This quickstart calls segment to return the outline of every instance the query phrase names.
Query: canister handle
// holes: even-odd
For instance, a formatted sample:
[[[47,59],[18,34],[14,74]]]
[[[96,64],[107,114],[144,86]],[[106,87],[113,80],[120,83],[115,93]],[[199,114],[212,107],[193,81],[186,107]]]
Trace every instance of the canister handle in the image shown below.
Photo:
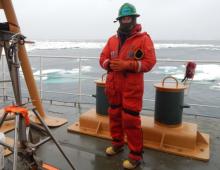
[[[102,76],[102,83],[104,79],[104,78],[107,74],[108,73],[104,73]]]
[[[178,81],[175,77],[171,76],[169,76],[165,77],[162,81],[162,86],[164,86],[164,83],[166,79],[171,78],[176,81],[176,89],[178,86]]]

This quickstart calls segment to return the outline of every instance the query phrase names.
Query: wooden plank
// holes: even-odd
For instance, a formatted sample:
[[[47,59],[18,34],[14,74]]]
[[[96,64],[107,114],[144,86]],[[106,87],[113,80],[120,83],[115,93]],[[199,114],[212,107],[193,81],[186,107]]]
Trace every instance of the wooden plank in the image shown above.
[[[14,126],[15,126],[14,120],[9,120],[11,121],[5,121],[1,127],[0,130],[0,132],[6,133],[11,131],[14,130]],[[4,109],[0,109],[0,119],[1,119],[4,112]]]
[[[12,146],[13,146],[14,142],[14,140],[12,138],[6,137],[6,143]],[[8,156],[13,153],[8,149],[6,148],[5,147],[4,156]]]

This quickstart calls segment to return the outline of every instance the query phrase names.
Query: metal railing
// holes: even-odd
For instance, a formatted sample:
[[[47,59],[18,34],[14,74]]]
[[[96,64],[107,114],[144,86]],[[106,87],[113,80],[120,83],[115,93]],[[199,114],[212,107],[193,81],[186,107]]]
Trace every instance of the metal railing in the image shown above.
[[[41,98],[43,101],[49,99],[44,99],[44,94],[47,93],[70,95],[74,98],[78,97],[78,101],[76,102],[72,102],[75,106],[77,102],[80,107],[81,102],[82,104],[81,97],[84,96],[92,97],[92,94],[86,94],[82,93],[82,79],[95,80],[99,79],[97,78],[99,77],[82,77],[82,60],[86,59],[93,60],[97,60],[97,63],[99,58],[95,57],[87,57],[59,56],[53,56],[43,55],[45,56],[39,55],[31,55],[28,57],[33,58],[39,58],[39,68],[40,74],[34,76],[39,77],[39,85],[40,83],[39,89]],[[78,81],[78,89],[77,93],[70,92],[48,91],[44,90],[43,87],[43,77],[45,76],[43,73],[44,62],[43,60],[45,59],[52,59],[50,60],[56,59],[60,59],[77,60],[78,62],[78,76],[74,77],[70,77],[73,79],[77,79]],[[0,83],[3,84],[0,88],[2,90],[2,94],[3,100],[7,99],[9,97],[13,97],[7,95],[7,91],[10,87],[7,86],[6,74],[5,63],[5,57],[1,57],[1,63],[2,67],[1,72],[3,80]],[[189,61],[187,60],[181,60],[161,59],[157,59],[157,63],[180,63],[184,64],[185,63]],[[199,63],[205,64],[209,63],[220,64],[220,61],[214,60],[192,60],[198,64]],[[220,106],[202,104],[194,103],[188,104],[192,106],[204,107],[215,108],[220,109]],[[152,80],[146,79],[143,81],[148,82],[159,82],[162,80]],[[144,98],[144,101],[154,102],[156,100],[152,99]],[[192,84],[198,84],[202,85],[204,83],[196,82],[192,82]],[[51,99],[50,102],[51,103],[56,100]],[[26,89],[22,89],[23,91],[27,91]],[[56,76],[57,79],[60,76]],[[56,101],[59,102],[63,102],[61,101]]]

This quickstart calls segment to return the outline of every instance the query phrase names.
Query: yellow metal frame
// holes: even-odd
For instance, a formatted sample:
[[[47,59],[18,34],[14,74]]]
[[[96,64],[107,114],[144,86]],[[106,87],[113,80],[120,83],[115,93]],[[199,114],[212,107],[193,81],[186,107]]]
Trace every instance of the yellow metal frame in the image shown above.
[[[60,126],[67,122],[67,121],[68,120],[59,118],[51,117],[47,116],[44,111],[39,95],[30,64],[26,50],[25,46],[23,45],[19,45],[18,55],[25,80],[31,99],[33,104],[36,108],[39,113],[45,121],[48,126],[50,126],[55,127]],[[12,32],[16,33],[20,33],[20,29],[12,2],[10,1],[12,0],[0,0],[0,8],[2,8],[4,10],[6,18],[9,24],[10,30]],[[35,118],[32,120],[37,122]]]
[[[144,147],[155,149],[161,151],[170,153],[178,155],[192,158],[205,161],[208,161],[210,157],[209,139],[209,135],[199,132],[196,124],[184,122],[178,126],[166,126],[155,122],[153,117],[145,116],[141,116],[142,122],[143,137]],[[79,122],[76,122],[72,125],[68,127],[68,132],[75,132],[103,138],[107,139],[111,139],[109,128],[109,120],[108,116],[103,116],[96,113],[95,109],[91,109],[85,113],[80,116]]]

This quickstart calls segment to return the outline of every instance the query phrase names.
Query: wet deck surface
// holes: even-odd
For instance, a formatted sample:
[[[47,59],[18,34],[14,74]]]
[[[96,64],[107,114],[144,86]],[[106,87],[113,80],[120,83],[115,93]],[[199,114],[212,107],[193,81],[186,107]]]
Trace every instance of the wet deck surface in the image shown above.
[[[111,141],[85,135],[81,135],[67,132],[67,127],[77,121],[81,113],[82,113],[90,109],[94,105],[81,105],[82,109],[75,108],[71,107],[65,107],[50,105],[45,105],[46,110],[49,115],[68,119],[68,123],[58,128],[53,129],[52,131],[55,136],[61,144],[65,152],[68,156],[74,165],[77,170],[122,170],[122,161],[127,158],[128,150],[126,146],[125,151],[113,157],[107,157],[104,152],[106,146],[110,145]],[[199,131],[210,134],[210,160],[206,162],[199,161],[184,157],[177,156],[145,148],[144,151],[144,160],[140,167],[136,170],[220,170],[220,119],[209,118],[197,116],[188,116],[184,115],[182,119],[186,122],[193,122],[198,124]],[[40,147],[37,151],[37,155],[42,159],[47,162],[56,166],[63,170],[69,170],[71,169],[56,147],[54,143],[50,141]],[[8,159],[12,159],[11,155]],[[13,135],[10,132],[9,135]],[[6,161],[6,165],[9,166]]]

